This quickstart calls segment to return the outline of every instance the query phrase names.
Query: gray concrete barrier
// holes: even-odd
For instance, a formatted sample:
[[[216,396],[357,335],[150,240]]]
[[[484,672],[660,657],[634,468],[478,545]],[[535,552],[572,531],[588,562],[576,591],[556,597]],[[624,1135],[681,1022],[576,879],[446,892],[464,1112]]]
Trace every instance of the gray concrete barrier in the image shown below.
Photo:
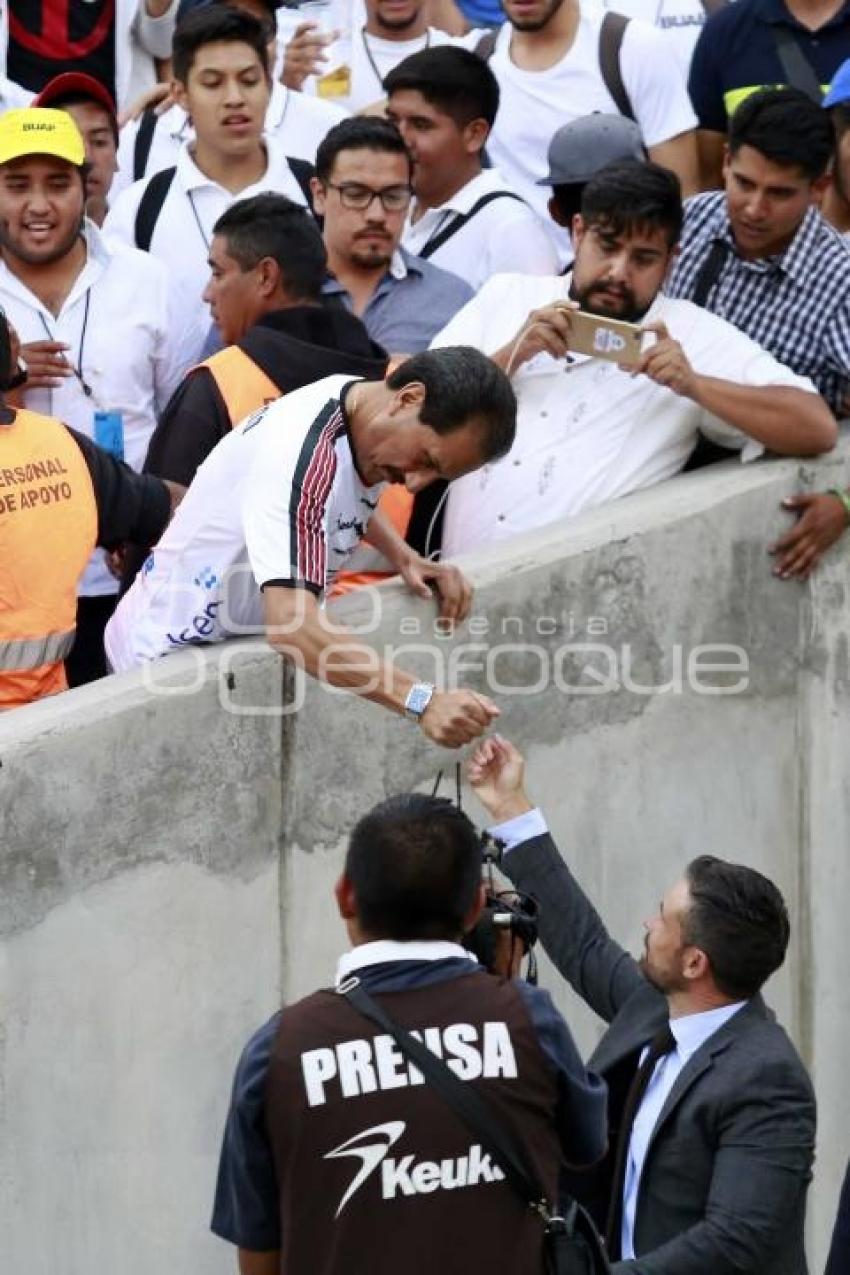
[[[453,773],[455,755],[431,747],[414,727],[372,706],[304,682],[256,640],[180,656],[0,717],[0,1268],[16,1275],[88,1275],[94,1268],[139,1275],[159,1271],[220,1275],[235,1270],[233,1254],[206,1233],[219,1144],[235,1059],[248,1035],[281,1003],[330,980],[345,940],[330,894],[356,816],[389,792],[431,785],[440,766]],[[695,473],[466,561],[477,590],[473,619],[453,638],[435,630],[433,610],[393,585],[382,589],[378,624],[369,599],[346,599],[341,611],[412,668],[494,691],[504,713],[499,727],[527,751],[531,792],[543,804],[560,845],[620,941],[637,951],[643,918],[691,856],[706,851],[751,863],[779,881],[792,914],[793,949],[767,994],[811,1068],[820,1102],[821,1134],[808,1220],[813,1271],[821,1268],[850,1137],[843,1111],[845,1058],[850,1054],[850,937],[844,915],[850,884],[847,786],[850,739],[846,548],[839,548],[806,586],[773,579],[765,546],[789,523],[778,502],[801,485],[829,486],[846,474],[846,443],[817,466],[773,461]],[[543,976],[587,1051],[600,1026],[545,964]]]

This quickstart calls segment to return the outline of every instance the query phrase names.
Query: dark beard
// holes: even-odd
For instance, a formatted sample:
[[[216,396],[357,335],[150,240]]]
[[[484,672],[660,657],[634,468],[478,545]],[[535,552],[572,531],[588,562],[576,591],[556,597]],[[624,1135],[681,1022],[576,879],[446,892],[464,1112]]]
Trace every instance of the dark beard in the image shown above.
[[[584,312],[611,319],[634,323],[641,322],[651,306],[637,307],[633,294],[628,290],[624,290],[624,297],[625,307],[620,311],[613,313],[599,305],[594,304],[590,298],[592,292],[596,289],[588,289],[580,293],[575,287],[574,281],[571,280],[569,292],[570,299],[576,301]]]

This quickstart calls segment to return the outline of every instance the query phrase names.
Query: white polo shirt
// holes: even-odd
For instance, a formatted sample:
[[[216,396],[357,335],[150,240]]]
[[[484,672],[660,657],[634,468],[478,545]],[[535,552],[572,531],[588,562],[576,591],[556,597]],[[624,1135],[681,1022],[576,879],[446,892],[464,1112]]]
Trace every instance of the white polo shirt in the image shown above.
[[[572,47],[558,63],[544,71],[523,71],[512,62],[509,49],[513,30],[508,22],[501,28],[490,64],[501,89],[500,107],[488,144],[489,157],[515,189],[546,220],[550,188],[535,185],[548,174],[547,153],[551,138],[560,126],[593,112],[620,113],[604,82],[599,65],[599,36],[604,10],[599,0],[581,0],[581,13]],[[646,147],[654,146],[698,126],[684,80],[662,33],[645,22],[629,22],[620,51],[621,73]]]
[[[704,411],[700,406],[643,376],[634,378],[611,363],[574,354],[569,361],[541,354],[521,366],[511,379],[518,399],[517,436],[510,455],[450,484],[443,534],[443,553],[451,556],[503,540],[594,507],[673,476],[683,468],[700,431],[724,446],[741,449],[744,461],[762,454],[762,445]],[[731,324],[692,303],[659,295],[643,321],[663,320],[698,373],[750,386],[792,386],[815,394],[813,383],[787,369]],[[467,344],[491,354],[514,339],[531,311],[568,297],[570,278],[501,275],[488,282],[433,341],[433,347]]]
[[[558,258],[549,234],[534,211],[522,201],[505,196],[493,200],[480,209],[428,258],[434,264],[463,278],[477,291],[492,275],[513,270],[525,274],[550,275],[558,271]],[[496,192],[515,193],[497,169],[485,169],[440,206],[426,210],[416,222],[408,219],[402,241],[408,252],[419,255],[429,242],[444,232],[457,217],[465,216],[483,196]]]
[[[105,648],[112,670],[121,671],[188,645],[216,642],[261,631],[263,618],[261,586],[272,583],[296,584],[320,596],[359,545],[384,484],[364,485],[355,467],[341,395],[355,377],[335,375],[287,395],[248,417],[217,445],[199,469],[173,519],[106,627]]]
[[[122,415],[125,459],[136,470],[141,469],[157,418],[195,356],[186,338],[183,320],[162,263],[137,250],[107,242],[92,222],[85,222],[87,261],[57,316],[52,313],[0,260],[0,303],[24,343],[52,339],[67,342],[69,363],[79,369],[92,394],[88,396],[76,375],[63,378],[58,388],[26,390],[24,400],[27,408],[56,418],[93,439],[95,410],[119,411]],[[105,567],[103,552],[97,549],[80,585],[81,595],[107,595],[117,591],[118,583]]]
[[[347,112],[332,103],[288,88],[276,81],[272,86],[270,100],[265,119],[265,135],[273,138],[286,156],[314,163],[317,148],[329,129],[346,117]],[[176,103],[160,117],[154,130],[145,171],[147,177],[176,164],[182,143],[194,140],[194,131],[187,113]],[[133,183],[134,153],[140,120],[130,122],[121,129],[118,151],[118,169],[110,189],[110,200],[114,203],[118,195]]]
[[[153,232],[150,253],[166,265],[170,278],[180,293],[186,327],[194,334],[195,353],[200,355],[210,324],[209,312],[201,297],[209,277],[208,254],[215,222],[235,202],[268,191],[283,194],[302,206],[307,202],[278,143],[267,138],[264,143],[268,157],[267,170],[258,181],[236,193],[232,193],[203,174],[194,161],[189,142],[183,143],[177,156],[175,176],[164,201]],[[135,221],[141,199],[150,179],[145,178],[126,189],[111,207],[103,228],[105,234],[131,246],[135,245]]]

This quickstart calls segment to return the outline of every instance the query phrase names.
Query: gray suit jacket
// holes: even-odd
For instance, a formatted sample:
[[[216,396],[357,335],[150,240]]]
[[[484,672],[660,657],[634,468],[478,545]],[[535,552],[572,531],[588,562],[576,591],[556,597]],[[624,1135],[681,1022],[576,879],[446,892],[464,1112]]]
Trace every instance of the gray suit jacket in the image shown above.
[[[807,1072],[786,1034],[758,995],[703,1044],[682,1069],[663,1107],[651,1139],[640,1182],[634,1229],[635,1258],[615,1264],[614,1271],[647,1275],[805,1275],[807,1269],[803,1246],[805,1195],[811,1176],[815,1128],[815,1100]],[[587,1064],[608,1081],[610,1146],[614,1148],[625,1097],[642,1049],[668,1017],[665,997],[646,981],[636,961],[614,941],[547,834],[522,843],[504,856],[503,869],[519,889],[535,896],[541,904],[541,939],[549,957],[578,993],[610,1026]],[[603,1227],[611,1185],[612,1151],[592,1183],[578,1174],[569,1184]]]

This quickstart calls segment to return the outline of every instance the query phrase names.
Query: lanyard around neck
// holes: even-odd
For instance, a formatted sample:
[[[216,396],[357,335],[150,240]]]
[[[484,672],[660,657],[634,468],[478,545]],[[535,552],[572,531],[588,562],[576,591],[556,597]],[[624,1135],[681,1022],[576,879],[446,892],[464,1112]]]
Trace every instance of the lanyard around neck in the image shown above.
[[[82,369],[90,306],[91,285],[85,290],[84,301],[84,310],[76,363],[70,362],[71,368],[81,387],[84,394],[87,398],[92,398],[93,394],[92,388],[85,379]],[[56,335],[51,332],[43,313],[39,309],[39,318],[49,341],[56,341]]]
[[[365,22],[360,31],[362,44],[372,71],[379,85],[383,85],[383,77],[378,67],[375,59],[371,50],[367,38],[366,26]],[[424,45],[422,46],[422,50],[430,48],[431,31],[429,27],[426,32]]]

